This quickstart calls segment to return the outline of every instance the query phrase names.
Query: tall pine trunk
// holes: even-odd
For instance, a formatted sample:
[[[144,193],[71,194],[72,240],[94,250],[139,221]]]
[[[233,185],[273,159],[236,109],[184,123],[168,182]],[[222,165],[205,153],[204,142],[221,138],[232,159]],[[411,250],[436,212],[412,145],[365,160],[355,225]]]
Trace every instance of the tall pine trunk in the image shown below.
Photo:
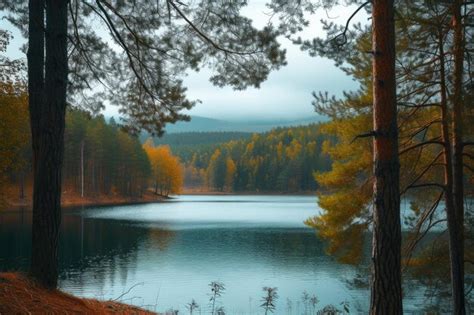
[[[464,314],[463,308],[464,302],[464,297],[460,298],[459,294],[464,295],[463,291],[458,289],[463,287],[463,274],[459,272],[463,269],[462,252],[462,244],[460,240],[461,235],[457,220],[453,183],[457,180],[453,176],[453,160],[449,130],[449,123],[447,97],[446,80],[445,61],[442,30],[440,30],[439,43],[440,65],[440,98],[442,125],[442,139],[444,147],[444,167],[445,203],[449,237],[449,245],[451,280],[453,299],[453,310],[455,314]]]
[[[374,148],[374,174],[375,178],[374,187],[373,238],[372,267],[371,300],[370,314],[402,314],[401,261],[401,235],[400,212],[399,177],[398,138],[395,69],[395,41],[393,0],[374,0],[372,12],[373,67],[373,96]]]
[[[33,171],[35,175],[37,155],[39,149],[39,130],[40,117],[44,100],[44,96],[43,92],[44,86],[44,39],[45,35],[44,14],[44,0],[29,0],[29,21],[28,30],[29,34],[28,43],[27,61],[28,67],[28,84],[30,123],[32,138],[33,164]]]
[[[464,178],[463,169],[463,124],[462,120],[463,110],[462,88],[463,74],[464,44],[461,9],[462,1],[454,0],[452,6],[454,35],[453,42],[454,61],[453,86],[452,98],[453,104],[453,189],[455,212],[455,221],[453,224],[456,239],[452,242],[454,248],[450,248],[453,308],[453,314],[465,314],[464,279],[464,195],[463,182]]]
[[[67,1],[59,0],[46,0],[46,53],[45,66],[44,101],[40,111],[31,112],[31,120],[38,125],[38,129],[34,129],[38,147],[36,152],[33,205],[32,244],[31,275],[43,285],[49,288],[57,287],[58,271],[58,253],[59,233],[61,218],[61,172],[63,159],[67,77]],[[30,7],[30,11],[34,8]]]

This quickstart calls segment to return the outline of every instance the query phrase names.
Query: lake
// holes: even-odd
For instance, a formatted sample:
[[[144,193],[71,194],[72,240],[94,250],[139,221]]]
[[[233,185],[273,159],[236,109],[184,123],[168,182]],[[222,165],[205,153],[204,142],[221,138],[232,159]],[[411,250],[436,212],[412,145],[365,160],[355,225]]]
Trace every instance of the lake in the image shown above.
[[[230,314],[261,314],[262,287],[278,287],[277,314],[301,314],[312,311],[311,303],[302,301],[303,292],[318,298],[317,310],[330,303],[340,307],[341,302],[347,301],[352,314],[367,312],[370,292],[366,286],[352,284],[359,273],[364,281],[367,277],[366,268],[340,264],[325,254],[323,242],[317,238],[313,230],[305,226],[303,221],[318,212],[315,196],[225,196],[181,196],[163,203],[72,209],[64,210],[60,254],[60,286],[62,290],[80,296],[104,299],[115,299],[161,312],[172,308],[188,314],[185,305],[193,299],[200,305],[202,314],[209,314],[210,281],[219,281],[225,285],[225,290],[218,302]],[[0,213],[0,265],[2,270],[27,270],[29,257],[31,213],[23,210]],[[419,309],[425,302],[421,289],[407,289],[404,303],[407,311]],[[367,245],[366,256],[371,252]]]

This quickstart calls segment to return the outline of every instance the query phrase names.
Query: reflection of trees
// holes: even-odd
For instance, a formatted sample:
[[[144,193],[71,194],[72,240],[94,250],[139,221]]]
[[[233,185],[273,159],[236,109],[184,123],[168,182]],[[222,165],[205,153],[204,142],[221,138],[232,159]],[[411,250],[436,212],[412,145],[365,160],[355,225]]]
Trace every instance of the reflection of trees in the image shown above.
[[[90,279],[91,274],[95,281],[102,287],[107,280],[113,283],[117,278],[125,284],[129,272],[135,272],[137,261],[137,248],[146,241],[160,250],[164,250],[173,236],[174,232],[128,224],[126,221],[85,218],[81,215],[64,214],[61,232],[59,255],[61,279],[71,281],[80,286]],[[31,247],[31,212],[24,209],[19,211],[0,213],[0,270],[27,270],[29,263],[29,258]]]
[[[61,240],[60,253],[61,279],[66,279],[80,285],[91,278],[86,272],[93,272],[94,281],[103,287],[107,280],[113,285],[118,278],[123,285],[127,282],[128,272],[135,272],[137,263],[138,247],[150,238],[161,249],[165,248],[172,236],[170,232],[129,224],[129,222],[116,220],[85,218],[81,216],[67,216],[64,220],[63,228],[64,232]]]
[[[25,208],[19,208],[18,211],[0,213],[0,271],[24,270],[28,267],[31,248],[31,213]]]
[[[165,250],[168,246],[170,242],[175,236],[176,232],[169,230],[165,230],[157,228],[150,228],[148,235],[149,235],[148,244],[151,245],[152,249],[157,249],[161,251]]]
[[[256,262],[260,265],[275,266],[275,268],[282,268],[291,272],[295,269],[299,269],[301,265],[314,266],[315,270],[321,271],[321,265],[330,268],[346,267],[333,263],[333,259],[327,256],[324,251],[324,244],[318,240],[312,231],[308,229],[265,229],[257,228],[255,229],[193,229],[179,231],[179,236],[174,239],[175,244],[169,249],[170,255],[184,265],[190,264],[194,268],[198,263],[205,268],[208,261],[216,261],[217,256],[221,262],[226,261],[233,262],[241,268],[253,267]]]

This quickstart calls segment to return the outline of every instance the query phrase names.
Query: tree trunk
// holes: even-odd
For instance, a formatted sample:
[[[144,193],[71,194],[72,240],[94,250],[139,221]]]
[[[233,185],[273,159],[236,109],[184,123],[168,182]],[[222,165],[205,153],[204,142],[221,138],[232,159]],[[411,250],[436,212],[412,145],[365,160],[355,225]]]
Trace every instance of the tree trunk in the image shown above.
[[[461,259],[462,256],[461,251],[460,232],[456,217],[456,207],[454,203],[454,194],[453,183],[456,179],[453,176],[453,160],[449,130],[446,82],[445,59],[444,57],[443,36],[442,30],[440,30],[440,35],[438,40],[439,44],[440,62],[440,91],[442,127],[442,140],[444,144],[444,159],[445,189],[445,203],[449,237],[449,252],[450,260],[451,280],[453,299],[453,310],[455,314],[465,314],[460,310],[459,305],[464,305],[464,298],[459,300],[459,294],[465,295],[459,291],[459,287],[463,288],[463,274],[460,273],[463,263]]]
[[[453,308],[453,314],[465,314],[464,281],[464,200],[463,181],[464,177],[463,170],[463,125],[462,121],[463,109],[462,91],[464,47],[463,38],[463,30],[461,12],[462,1],[457,0],[453,2],[452,8],[454,33],[454,40],[453,44],[454,58],[453,89],[452,95],[453,105],[453,170],[453,192],[455,211],[455,222],[453,222],[453,236],[457,238],[453,242],[454,248],[450,250],[452,286]]]
[[[25,171],[23,170],[22,169],[19,173],[19,184],[20,186],[19,197],[22,201],[25,197]]]
[[[44,30],[44,0],[29,0],[29,21],[28,30],[29,34],[28,43],[27,61],[28,65],[28,87],[29,101],[30,123],[32,138],[33,164],[33,172],[35,175],[35,166],[37,158],[36,156],[39,149],[38,139],[40,118],[39,120],[38,118],[41,114],[44,97],[43,91],[44,87],[44,39],[45,35]]]
[[[84,196],[84,140],[82,140],[81,143],[81,159],[80,157],[81,163],[81,183],[81,198],[85,197]]]
[[[61,219],[61,174],[63,158],[66,99],[67,75],[67,1],[57,0],[46,0],[46,51],[44,97],[44,103],[40,111],[31,113],[31,120],[40,125],[37,132],[38,148],[36,159],[34,186],[32,237],[31,275],[43,285],[49,288],[57,287],[58,269],[58,263],[57,259],[60,223]]]
[[[373,115],[375,136],[374,141],[374,174],[375,178],[374,189],[373,237],[371,299],[370,314],[402,314],[401,261],[401,236],[400,213],[399,178],[398,137],[396,97],[395,66],[395,41],[393,0],[374,0],[372,12],[373,50]]]

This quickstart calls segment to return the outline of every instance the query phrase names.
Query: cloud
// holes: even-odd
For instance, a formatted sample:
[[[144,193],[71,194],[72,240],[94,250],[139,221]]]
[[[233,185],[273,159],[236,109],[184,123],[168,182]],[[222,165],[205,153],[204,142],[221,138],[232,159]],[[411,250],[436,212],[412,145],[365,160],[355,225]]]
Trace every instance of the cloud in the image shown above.
[[[199,99],[203,102],[197,105],[191,110],[190,114],[214,118],[227,119],[253,119],[257,120],[268,119],[296,119],[310,117],[316,115],[311,104],[313,91],[326,91],[337,96],[342,95],[343,90],[353,90],[357,88],[358,84],[336,67],[332,61],[321,57],[311,57],[288,40],[282,39],[282,45],[287,51],[288,65],[275,72],[271,73],[267,81],[263,82],[260,89],[250,88],[244,91],[234,91],[230,88],[219,88],[214,86],[209,82],[210,72],[205,70],[198,73],[191,73],[183,80],[188,89],[188,95],[193,99]],[[320,20],[331,18],[334,22],[344,24],[354,10],[355,6],[339,6],[328,12],[319,9],[310,19],[311,23],[300,35],[304,38],[312,38],[316,36],[325,36]],[[244,10],[244,14],[253,19],[255,27],[263,27],[268,21],[267,10],[264,5],[265,1],[251,1],[248,7]],[[354,22],[367,22],[367,15],[360,11]]]
[[[267,81],[263,82],[260,89],[250,88],[244,91],[235,91],[228,87],[220,88],[213,86],[208,79],[210,75],[209,71],[193,72],[183,81],[188,88],[188,94],[191,99],[199,99],[203,102],[189,112],[194,115],[224,119],[280,119],[284,118],[295,119],[316,115],[311,104],[313,91],[327,91],[331,94],[342,95],[342,91],[356,89],[357,85],[351,78],[347,76],[329,60],[321,57],[311,57],[306,53],[301,51],[295,46],[290,43],[286,42],[288,65],[277,71],[271,73]]]

